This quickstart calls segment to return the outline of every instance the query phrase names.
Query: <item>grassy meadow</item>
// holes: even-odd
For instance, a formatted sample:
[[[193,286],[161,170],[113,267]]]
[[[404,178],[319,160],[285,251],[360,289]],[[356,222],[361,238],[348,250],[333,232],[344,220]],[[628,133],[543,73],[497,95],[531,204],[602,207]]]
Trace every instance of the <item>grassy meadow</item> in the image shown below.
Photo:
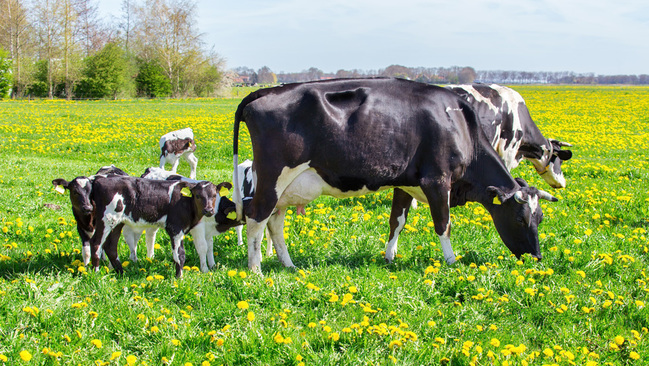
[[[51,179],[90,175],[103,165],[113,164],[138,177],[148,166],[158,166],[158,137],[171,130],[192,126],[197,140],[198,178],[219,182],[231,179],[232,127],[235,110],[241,98],[204,100],[66,101],[1,101],[0,111],[0,365],[320,365],[339,364],[360,365],[649,365],[649,233],[649,87],[517,86],[544,135],[572,143],[573,158],[563,164],[568,187],[557,191],[545,184],[527,161],[511,172],[561,199],[557,203],[543,202],[545,218],[539,229],[543,260],[516,260],[502,243],[486,210],[474,203],[452,209],[453,228],[451,239],[459,262],[446,265],[426,204],[412,211],[400,240],[397,260],[388,266],[382,256],[389,229],[391,191],[342,201],[322,196],[307,207],[305,216],[287,215],[285,236],[297,270],[287,270],[273,257],[263,259],[263,277],[247,272],[247,248],[237,246],[234,230],[215,239],[216,268],[207,273],[198,272],[198,261],[190,236],[185,242],[188,266],[182,279],[175,279],[168,236],[159,233],[154,260],[146,259],[143,239],[139,242],[139,262],[126,263],[123,277],[104,267],[97,273],[83,266],[79,240],[68,196],[54,192]],[[244,158],[252,158],[248,135],[242,130],[239,147]],[[128,247],[121,241],[120,258],[128,260]],[[181,161],[179,172],[188,175],[188,165]]]

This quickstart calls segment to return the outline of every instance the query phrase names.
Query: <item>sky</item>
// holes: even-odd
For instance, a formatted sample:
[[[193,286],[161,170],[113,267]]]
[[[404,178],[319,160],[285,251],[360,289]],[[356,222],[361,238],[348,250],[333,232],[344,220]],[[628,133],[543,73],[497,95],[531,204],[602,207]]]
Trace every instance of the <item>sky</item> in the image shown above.
[[[226,60],[228,68],[244,66],[257,70],[265,65],[275,72],[297,72],[315,67],[325,72],[335,72],[341,69],[379,70],[395,64],[411,67],[435,67],[470,66],[477,70],[564,71],[602,75],[633,74],[649,74],[649,0],[473,0],[197,0],[197,23],[204,42]],[[100,13],[119,15],[121,0],[99,0]]]

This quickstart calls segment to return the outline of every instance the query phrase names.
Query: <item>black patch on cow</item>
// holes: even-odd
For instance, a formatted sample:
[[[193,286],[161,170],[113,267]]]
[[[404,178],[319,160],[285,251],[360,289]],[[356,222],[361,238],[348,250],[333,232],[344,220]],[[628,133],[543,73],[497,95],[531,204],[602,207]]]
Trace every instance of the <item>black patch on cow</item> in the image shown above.
[[[165,142],[161,149],[161,157],[167,155],[171,153],[179,155],[187,151],[196,151],[196,145],[193,139],[189,138],[181,139],[169,140],[165,141]]]

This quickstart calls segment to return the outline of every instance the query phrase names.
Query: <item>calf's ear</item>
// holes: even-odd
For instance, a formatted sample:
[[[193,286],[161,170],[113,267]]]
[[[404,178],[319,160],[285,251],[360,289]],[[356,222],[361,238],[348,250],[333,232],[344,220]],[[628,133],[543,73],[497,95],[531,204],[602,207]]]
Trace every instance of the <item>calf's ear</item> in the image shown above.
[[[232,185],[230,182],[222,182],[216,186],[216,189],[219,194],[219,195],[223,197],[228,195],[229,194],[229,190],[231,190],[233,186]]]
[[[190,186],[187,182],[181,181],[178,183],[178,187],[180,187],[180,192],[182,196],[187,197],[192,197],[193,195],[191,190],[192,186]]]
[[[55,191],[60,194],[64,194],[66,188],[67,190],[68,188],[69,182],[64,179],[60,178],[57,178],[52,181],[53,186]]]
[[[555,154],[563,161],[569,160],[572,156],[572,152],[569,150],[557,150],[559,151],[555,151]]]

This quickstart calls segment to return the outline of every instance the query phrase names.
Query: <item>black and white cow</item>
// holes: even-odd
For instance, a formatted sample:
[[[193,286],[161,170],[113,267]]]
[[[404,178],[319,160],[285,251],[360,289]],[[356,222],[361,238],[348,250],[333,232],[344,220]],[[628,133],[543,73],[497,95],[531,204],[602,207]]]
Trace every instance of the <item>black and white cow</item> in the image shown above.
[[[211,217],[203,217],[198,224],[190,230],[199,259],[201,272],[206,272],[215,266],[213,243],[213,238],[227,231],[233,227],[241,228],[243,224],[230,217],[235,211],[235,207],[234,203],[225,197],[221,197],[218,201],[215,215]],[[146,169],[141,177],[146,179],[159,180],[182,181],[195,184],[202,182],[193,179],[187,178],[159,168],[153,167]],[[222,183],[220,186],[228,190],[233,187],[228,183]]]
[[[185,259],[185,254],[182,240],[184,235],[200,222],[203,216],[213,216],[217,209],[220,197],[217,192],[226,183],[222,183],[217,186],[209,182],[202,182],[194,184],[180,181],[160,181],[131,177],[116,177],[112,178],[96,177],[92,185],[91,199],[96,206],[95,217],[95,232],[91,240],[92,265],[97,269],[99,265],[99,253],[103,250],[117,272],[122,273],[122,267],[117,256],[117,242],[123,226],[129,226],[139,229],[153,227],[165,228],[171,240],[172,255],[176,268],[176,276],[181,277]]]
[[[569,160],[572,156],[572,151],[560,149],[572,145],[561,141],[545,138],[532,119],[524,100],[519,93],[510,88],[494,84],[453,85],[446,87],[462,97],[472,105],[476,112],[480,123],[490,143],[503,160],[507,169],[511,170],[517,166],[523,158],[529,160],[544,180],[551,186],[555,188],[565,188],[566,184],[561,168],[562,161]]]
[[[168,163],[172,164],[171,172],[176,173],[180,157],[183,157],[189,164],[191,168],[190,176],[191,180],[196,178],[196,170],[198,159],[194,154],[196,147],[193,132],[191,128],[186,128],[179,130],[170,132],[162,136],[159,143],[161,152],[160,159],[160,168],[164,168],[167,162]]]
[[[65,190],[69,191],[73,214],[82,246],[82,256],[85,266],[89,264],[91,255],[90,248],[90,240],[95,231],[94,222],[94,203],[91,201],[92,183],[97,176],[109,177],[124,176],[128,176],[124,171],[112,165],[100,168],[95,175],[89,177],[81,176],[75,178],[69,182],[62,178],[57,178],[52,181],[54,187],[59,193],[63,194]],[[130,260],[137,261],[137,243],[142,234],[142,230],[134,230],[131,228],[124,228],[123,235],[130,249]],[[152,258],[154,251],[154,246],[157,228],[146,230],[147,257]]]
[[[543,215],[538,199],[557,200],[550,195],[513,178],[486,138],[472,107],[456,94],[443,88],[399,79],[379,78],[336,80],[293,84],[255,91],[242,100],[235,114],[233,149],[235,170],[238,164],[238,137],[241,120],[245,122],[250,134],[254,157],[255,195],[245,210],[248,239],[248,265],[251,270],[261,272],[261,238],[264,227],[268,225],[279,261],[288,268],[293,266],[282,235],[286,206],[304,205],[323,194],[343,198],[396,187],[406,194],[429,204],[436,232],[440,238],[445,259],[452,264],[455,260],[450,240],[450,208],[471,201],[480,202],[490,213],[503,242],[517,257],[527,252],[541,259],[537,229]],[[234,190],[238,217],[242,219],[244,208],[241,198]],[[396,240],[386,251],[386,260],[391,261],[396,251]]]

